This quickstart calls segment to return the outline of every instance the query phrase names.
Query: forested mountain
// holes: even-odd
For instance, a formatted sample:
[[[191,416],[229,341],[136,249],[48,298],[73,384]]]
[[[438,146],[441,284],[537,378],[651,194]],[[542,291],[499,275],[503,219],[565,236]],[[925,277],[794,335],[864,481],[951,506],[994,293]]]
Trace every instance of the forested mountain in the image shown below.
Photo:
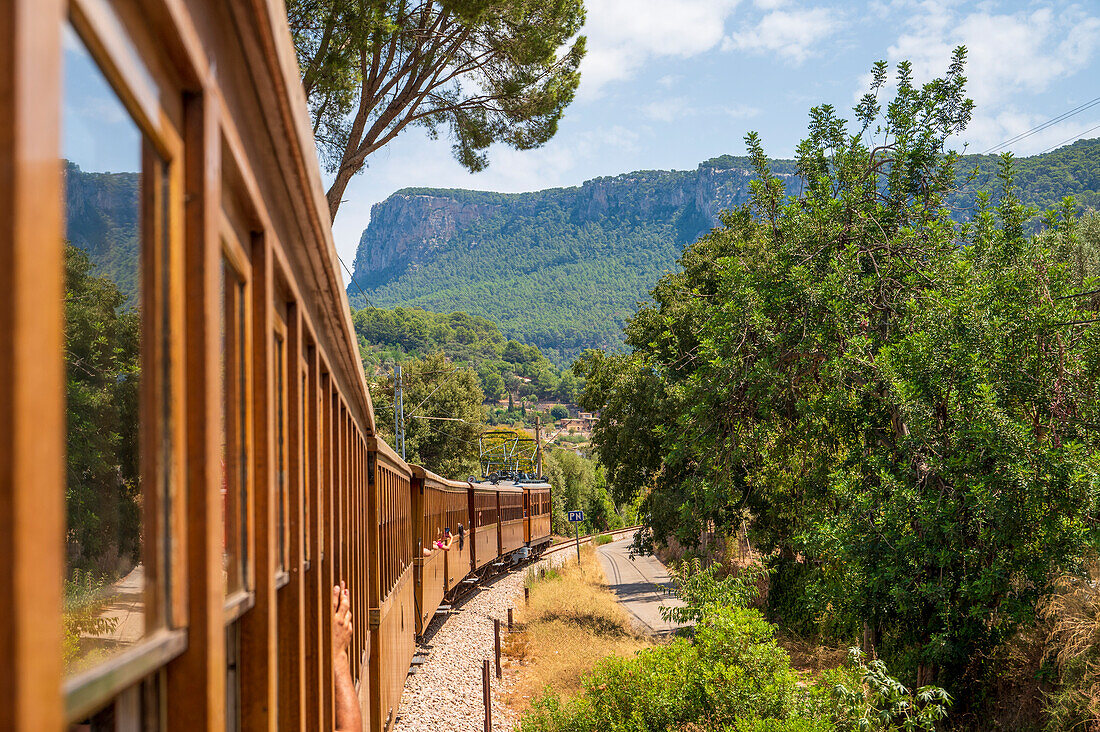
[[[139,195],[140,173],[96,173],[84,172],[74,163],[65,160],[66,209],[66,237],[71,244],[85,251],[91,261],[94,275],[109,277],[129,302],[134,299],[139,284],[135,279],[139,225]]]
[[[400,307],[391,309],[363,308],[353,313],[353,322],[363,363],[369,377],[388,369],[392,364],[442,354],[449,362],[476,371],[484,397],[495,402],[509,396],[575,404],[583,382],[568,368],[560,368],[548,360],[537,347],[506,339],[496,324],[484,318],[460,312],[437,314],[420,309]]]
[[[585,347],[616,347],[621,341],[622,324],[664,271],[673,269],[683,247],[714,226],[720,211],[746,202],[752,175],[748,158],[726,155],[706,161],[691,171],[642,171],[588,181],[580,186],[519,194],[437,189],[403,189],[373,207],[371,222],[361,237],[354,265],[354,282],[348,290],[353,306],[363,305],[363,290],[375,306],[412,305],[439,312],[459,310],[487,317],[499,324],[505,336],[537,345],[548,355],[563,363]],[[1100,140],[1086,140],[1049,153],[1016,161],[1021,201],[1045,209],[1073,194],[1083,207],[1100,207]],[[960,161],[960,191],[952,202],[958,218],[968,219],[978,190],[994,190],[998,157],[972,155]],[[792,194],[800,188],[793,161],[776,159],[771,166]]]

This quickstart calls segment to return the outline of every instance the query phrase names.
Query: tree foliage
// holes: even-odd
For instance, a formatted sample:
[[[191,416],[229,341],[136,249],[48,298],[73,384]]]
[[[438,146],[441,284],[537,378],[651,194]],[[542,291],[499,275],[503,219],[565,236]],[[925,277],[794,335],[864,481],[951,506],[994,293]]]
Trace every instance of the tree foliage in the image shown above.
[[[626,328],[629,355],[588,354],[578,367],[588,380],[581,406],[604,411],[593,439],[619,499],[645,493],[652,539],[673,536],[690,545],[711,522],[731,530],[749,518],[757,545],[775,564],[770,603],[793,592],[806,630],[829,628],[851,637],[864,625],[878,650],[921,683],[973,681],[984,672],[980,659],[1028,619],[1054,571],[1071,567],[1096,535],[1093,520],[1100,485],[1094,436],[1098,332],[1088,321],[1088,300],[1068,296],[1095,285],[1066,260],[1076,232],[1071,208],[1049,220],[1058,226],[1038,238],[1027,231],[1032,212],[1018,202],[1010,155],[1002,159],[999,202],[982,193],[972,222],[953,220],[948,200],[956,192],[958,159],[945,144],[967,124],[973,107],[964,94],[964,49],[959,48],[945,76],[918,87],[906,62],[897,67],[896,97],[884,104],[877,97],[886,84],[886,64],[875,65],[872,90],[858,103],[852,127],[829,106],[815,107],[796,157],[803,193],[791,199],[770,171],[757,136],[746,138],[757,173],[750,205],[725,215],[722,226],[684,251],[681,271],[665,275]]]
[[[581,0],[287,0],[287,10],[318,146],[326,165],[335,178],[327,194],[331,215],[335,217],[348,181],[365,165],[368,157],[410,125],[424,126],[433,137],[444,131],[452,139],[454,155],[461,164],[475,173],[488,165],[487,148],[497,142],[522,150],[537,147],[551,138],[579,83],[578,67],[585,51],[585,38],[578,35],[585,18]]]
[[[140,374],[140,313],[126,305],[127,297],[109,276],[95,276],[88,253],[70,244],[65,248],[65,331],[67,427],[66,464],[67,547],[70,567],[88,576],[117,578],[139,562],[141,517],[138,453],[138,393]]]
[[[565,449],[547,449],[544,453],[544,475],[553,487],[552,504],[552,530],[559,535],[572,535],[575,528],[567,521],[567,511],[580,510],[584,512],[585,518],[578,529],[583,535],[622,528],[625,524],[609,494],[605,471],[597,462]],[[629,507],[624,507],[626,512],[630,511]]]
[[[392,309],[364,308],[353,313],[353,323],[358,337],[362,359],[368,369],[378,369],[382,364],[400,361],[409,356],[418,357],[441,352],[451,361],[476,370],[485,399],[496,401],[511,393],[517,396],[533,396],[546,400],[555,399],[575,405],[582,383],[569,369],[561,369],[546,358],[537,347],[505,339],[497,325],[488,319],[459,312],[440,314],[417,308],[396,307]]]
[[[418,464],[444,477],[459,478],[476,473],[478,469],[477,437],[484,424],[483,397],[476,374],[467,368],[452,363],[440,352],[421,359],[407,359],[402,364],[403,397],[406,431],[406,459],[409,463]],[[370,388],[378,430],[390,444],[394,444],[395,428],[394,393],[394,371],[376,374],[371,381]]]

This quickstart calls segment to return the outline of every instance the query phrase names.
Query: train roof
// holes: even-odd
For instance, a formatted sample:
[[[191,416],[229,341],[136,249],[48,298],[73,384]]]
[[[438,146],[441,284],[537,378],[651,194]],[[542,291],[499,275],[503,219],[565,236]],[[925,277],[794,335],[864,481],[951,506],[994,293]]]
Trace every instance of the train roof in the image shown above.
[[[421,466],[417,465],[410,465],[413,475],[426,481],[442,485],[445,488],[453,490],[466,490],[468,483],[463,481],[457,481],[444,478]]]
[[[511,481],[500,481],[495,483],[487,481],[468,481],[471,488],[482,491],[505,492],[522,492],[522,485]]]

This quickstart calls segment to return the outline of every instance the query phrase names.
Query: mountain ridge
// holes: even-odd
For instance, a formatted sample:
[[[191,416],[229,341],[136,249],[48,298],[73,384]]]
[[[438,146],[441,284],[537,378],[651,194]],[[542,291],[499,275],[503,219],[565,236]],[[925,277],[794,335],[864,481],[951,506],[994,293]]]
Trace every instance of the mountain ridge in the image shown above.
[[[383,306],[416,306],[438,312],[463,311],[495,320],[506,336],[536,345],[563,363],[585,347],[617,347],[621,342],[620,325],[646,295],[661,273],[674,267],[683,246],[715,226],[720,212],[746,203],[753,174],[747,157],[724,155],[704,161],[691,170],[644,170],[594,178],[576,186],[517,193],[417,187],[402,189],[372,207],[371,222],[360,238],[348,292],[353,305],[363,304],[362,288],[371,302]],[[1045,208],[1058,203],[1063,195],[1076,195],[1081,206],[1094,208],[1100,205],[1100,139],[1081,141],[1046,154],[1017,159],[1017,182],[1022,202]],[[952,204],[965,214],[981,190],[995,191],[999,156],[966,155],[960,160],[960,190]],[[785,181],[788,193],[796,193],[800,184],[793,160],[772,160],[772,171]],[[966,179],[972,169],[978,170],[972,182]]]

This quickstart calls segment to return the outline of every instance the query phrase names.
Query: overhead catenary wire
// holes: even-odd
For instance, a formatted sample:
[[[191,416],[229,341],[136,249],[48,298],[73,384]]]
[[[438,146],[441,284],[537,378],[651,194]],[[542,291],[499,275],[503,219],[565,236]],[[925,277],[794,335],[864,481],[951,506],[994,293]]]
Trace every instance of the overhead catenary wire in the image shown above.
[[[1099,104],[1100,104],[1100,97],[1097,97],[1029,129],[1011,138],[989,148],[981,153],[982,155],[994,153],[1002,149],[1007,146],[1031,136],[1047,129],[1055,124],[1070,118]]]
[[[348,274],[350,281],[356,288],[362,296],[367,306],[376,309],[378,309],[370,300],[363,289],[359,285],[355,279],[353,274],[337,251],[336,254],[340,263]]]
[[[1083,132],[1073,136],[1043,151],[1044,154],[1052,151],[1057,148],[1082,138],[1092,132],[1100,130],[1100,124],[1098,124]]]

